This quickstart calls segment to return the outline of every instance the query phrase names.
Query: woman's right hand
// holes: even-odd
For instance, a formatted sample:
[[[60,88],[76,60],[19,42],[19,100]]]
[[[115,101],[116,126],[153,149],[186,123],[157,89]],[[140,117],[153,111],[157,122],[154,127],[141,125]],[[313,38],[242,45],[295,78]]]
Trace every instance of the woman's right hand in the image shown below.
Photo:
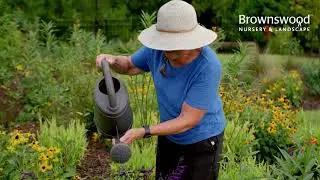
[[[115,60],[115,56],[108,54],[101,54],[97,56],[96,59],[96,66],[99,68],[101,68],[101,62],[104,60],[106,60],[109,64],[111,66],[114,64]]]

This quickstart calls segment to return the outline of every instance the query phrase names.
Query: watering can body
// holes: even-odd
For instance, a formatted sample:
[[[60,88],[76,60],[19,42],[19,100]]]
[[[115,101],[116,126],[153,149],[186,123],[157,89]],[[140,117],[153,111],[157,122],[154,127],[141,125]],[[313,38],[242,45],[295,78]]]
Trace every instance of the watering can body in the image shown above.
[[[110,138],[118,137],[122,135],[129,129],[132,127],[133,119],[133,114],[130,106],[128,93],[125,84],[119,79],[112,77],[107,63],[103,63],[102,67],[104,72],[104,77],[97,82],[94,93],[94,121],[98,131],[102,134]]]

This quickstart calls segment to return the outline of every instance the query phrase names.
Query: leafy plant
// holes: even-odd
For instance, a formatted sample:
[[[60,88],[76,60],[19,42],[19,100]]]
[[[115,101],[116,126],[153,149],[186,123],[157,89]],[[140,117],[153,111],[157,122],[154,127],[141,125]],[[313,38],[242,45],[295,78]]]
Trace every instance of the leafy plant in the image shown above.
[[[312,95],[319,96],[320,94],[320,62],[316,61],[312,61],[304,64],[302,68],[303,72],[303,78],[305,81],[305,83]]]
[[[276,99],[288,99],[293,106],[299,107],[300,104],[302,99],[303,91],[303,83],[300,75],[298,71],[294,70],[293,70],[286,74],[280,79],[279,79],[273,83],[271,83],[265,92],[265,93],[269,95],[273,98]]]
[[[298,39],[292,36],[292,32],[282,32],[278,31],[280,32],[274,32],[275,36],[272,38],[271,39],[268,44],[268,52],[271,53],[278,54],[297,55],[301,54],[303,52],[303,48],[302,48]]]
[[[315,152],[313,147],[308,146],[308,147],[301,149],[293,155],[292,156],[282,149],[280,149],[280,151],[283,157],[283,159],[276,157],[275,157],[277,160],[278,166],[271,166],[274,172],[280,177],[286,179],[303,179],[307,180],[316,178],[315,174],[316,170],[319,174],[319,167],[317,167],[317,163],[315,158],[314,156]]]
[[[230,161],[224,162],[221,163],[219,174],[219,179],[224,180],[237,179],[241,180],[256,179],[271,179],[271,170],[268,164],[262,162],[258,163],[256,162],[256,158],[253,156],[242,157],[242,161],[238,162],[231,159]]]
[[[225,130],[224,145],[224,151],[225,159],[229,159],[230,157],[234,157],[234,161],[241,161],[243,158],[248,157],[256,153],[257,152],[253,152],[253,147],[256,143],[255,137],[254,135],[255,131],[253,126],[248,122],[239,122],[239,119],[236,118],[231,121],[228,124]]]
[[[126,179],[131,178],[138,179],[143,177],[154,178],[155,166],[156,157],[154,152],[156,147],[155,139],[154,139],[150,142],[146,142],[140,141],[134,142],[134,143],[131,148],[132,156],[130,160],[124,165],[121,165],[113,163],[111,165],[111,169],[112,173],[111,176],[117,179]]]
[[[63,158],[63,162],[62,167],[65,169],[75,168],[75,166],[79,164],[80,161],[83,157],[87,146],[85,125],[79,122],[79,120],[75,120],[70,122],[67,128],[63,126],[58,126],[55,118],[51,119],[53,120],[42,123],[40,120],[40,127],[39,140],[43,146],[50,147],[56,147],[61,149],[61,157]],[[41,116],[39,119],[42,120]]]
[[[49,178],[56,179],[63,179],[74,176],[76,174],[75,170],[66,169],[63,165],[64,163],[63,155],[61,153],[61,149],[53,146],[50,147],[41,145],[42,143],[36,139],[35,134],[29,133],[24,133],[18,130],[15,130],[8,134],[4,132],[0,132],[0,161],[0,179],[45,179]]]
[[[153,24],[156,19],[156,11],[154,11],[154,12],[150,14],[145,12],[142,9],[142,15],[141,13],[140,21],[144,28],[148,28],[149,27]]]
[[[234,83],[239,82],[235,80],[245,71],[241,69],[242,62],[243,64],[246,59],[247,47],[246,45],[239,42],[239,50],[235,52],[231,59],[223,66],[223,75],[222,77],[223,83],[230,83],[230,85],[236,85],[234,86],[238,85]]]

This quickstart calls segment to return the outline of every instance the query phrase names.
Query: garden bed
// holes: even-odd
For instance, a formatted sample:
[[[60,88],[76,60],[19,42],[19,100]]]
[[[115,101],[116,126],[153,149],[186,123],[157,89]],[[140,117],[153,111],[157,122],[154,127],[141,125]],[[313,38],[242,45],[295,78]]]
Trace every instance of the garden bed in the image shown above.
[[[320,110],[320,97],[310,97],[312,96],[305,98],[303,101],[303,109],[306,110]]]
[[[108,150],[105,144],[101,143],[98,139],[94,139],[92,134],[88,134],[88,144],[84,157],[81,162],[81,163],[77,168],[77,172],[78,176],[82,179],[107,179],[110,175],[110,166],[109,168],[110,159]],[[40,128],[38,124],[34,122],[24,122],[22,123],[16,123],[14,126],[10,127],[11,132],[12,131],[17,130],[21,130],[21,132],[25,133],[29,133],[38,134]]]
[[[97,141],[92,141],[92,139],[89,143],[84,159],[82,160],[81,165],[77,167],[77,171],[80,177],[86,179],[105,179],[109,177],[109,166],[108,166],[110,161],[109,154],[107,150],[105,145]]]

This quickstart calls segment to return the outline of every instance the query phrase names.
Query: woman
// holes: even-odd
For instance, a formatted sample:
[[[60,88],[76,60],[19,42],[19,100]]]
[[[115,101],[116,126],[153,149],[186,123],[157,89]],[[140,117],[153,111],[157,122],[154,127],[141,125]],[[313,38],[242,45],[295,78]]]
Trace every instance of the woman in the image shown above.
[[[134,128],[127,131],[119,140],[130,145],[133,141],[144,137],[158,136],[156,164],[156,179],[170,179],[170,176],[180,177],[180,179],[208,180],[217,179],[219,167],[218,163],[223,144],[223,134],[226,123],[220,97],[218,92],[221,73],[221,65],[215,53],[208,45],[214,41],[217,36],[214,32],[203,27],[198,24],[196,12],[192,5],[180,0],[172,0],[162,6],[159,10],[157,16],[157,23],[141,32],[138,39],[144,46],[131,56],[116,56],[104,54],[97,56],[96,62],[99,67],[102,60],[106,60],[110,65],[112,69],[121,74],[136,75],[143,72],[151,72],[156,90],[160,116],[160,123],[153,125],[145,125],[140,128]]]

